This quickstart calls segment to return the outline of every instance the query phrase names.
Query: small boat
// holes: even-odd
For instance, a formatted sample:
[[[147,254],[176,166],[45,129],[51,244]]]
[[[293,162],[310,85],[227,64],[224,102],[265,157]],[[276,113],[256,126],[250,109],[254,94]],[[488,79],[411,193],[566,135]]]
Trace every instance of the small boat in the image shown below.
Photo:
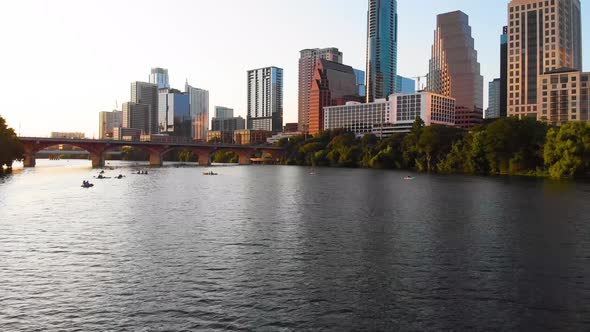
[[[100,179],[109,179],[112,177],[106,177],[101,174],[100,174],[97,176],[93,178]]]
[[[117,179],[121,179],[125,177],[121,174],[119,174],[119,175],[114,178]]]
[[[203,175],[212,176],[218,175],[218,173],[214,173],[213,171],[206,171],[208,172],[203,172]]]
[[[404,177],[404,180],[415,180],[415,177],[411,176],[408,176]]]
[[[81,185],[81,188],[90,188],[94,187],[94,184],[90,183],[85,183]]]

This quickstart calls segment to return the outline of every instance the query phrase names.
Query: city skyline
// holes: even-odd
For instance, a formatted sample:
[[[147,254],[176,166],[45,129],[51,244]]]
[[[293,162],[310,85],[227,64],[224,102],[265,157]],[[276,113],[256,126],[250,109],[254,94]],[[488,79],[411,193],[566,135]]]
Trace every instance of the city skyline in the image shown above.
[[[207,36],[196,35],[187,46],[179,42],[193,32],[199,31],[215,22],[215,14],[197,21],[181,19],[191,10],[175,11],[164,17],[166,28],[163,32],[154,30],[153,41],[158,46],[160,33],[169,36],[171,44],[152,52],[153,47],[141,36],[140,44],[129,50],[128,37],[133,34],[132,27],[158,14],[157,2],[144,1],[141,8],[136,8],[134,1],[122,4],[106,1],[91,1],[81,4],[72,1],[34,2],[37,10],[29,11],[31,4],[9,3],[0,27],[14,33],[0,37],[3,44],[15,51],[0,54],[0,60],[8,67],[1,85],[4,91],[14,91],[13,99],[0,101],[0,114],[7,118],[8,124],[24,135],[48,135],[50,131],[83,131],[90,137],[99,137],[95,114],[101,111],[110,111],[128,101],[128,85],[134,81],[149,81],[150,68],[160,67],[169,69],[171,87],[181,89],[186,79],[211,93],[210,110],[216,105],[226,105],[236,110],[236,116],[245,116],[247,103],[245,75],[247,69],[270,66],[284,68],[285,84],[284,123],[297,122],[297,72],[299,53],[304,48],[338,47],[344,54],[344,63],[355,68],[365,68],[367,0],[349,1],[350,5],[335,7],[332,1],[307,0],[284,4],[266,0],[253,0],[246,4],[231,0],[212,3],[195,3],[175,0],[173,8],[184,6],[195,11],[223,11],[236,22]],[[507,22],[507,0],[488,4],[462,0],[452,1],[424,1],[418,4],[405,0],[399,0],[398,5],[399,25],[398,74],[407,77],[423,75],[428,72],[428,61],[437,14],[462,9],[469,17],[485,83],[499,77],[499,36]],[[250,18],[272,14],[273,31],[264,31],[270,36],[255,36],[250,33],[259,30],[264,24],[253,24]],[[33,94],[23,88],[32,81],[47,82],[42,90]],[[583,50],[587,50],[590,43],[588,25],[582,24]],[[251,46],[268,37],[276,47],[258,49]],[[293,24],[313,19],[317,26],[293,29]],[[582,4],[582,23],[589,16],[590,11]],[[583,70],[589,70],[590,58],[585,56]],[[105,16],[115,23],[108,27],[103,24]],[[319,13],[306,10],[312,5],[320,8]],[[140,11],[142,15],[128,17],[132,10]],[[244,50],[236,60],[233,49]],[[73,10],[80,15],[69,15]],[[177,31],[173,36],[168,31]]]

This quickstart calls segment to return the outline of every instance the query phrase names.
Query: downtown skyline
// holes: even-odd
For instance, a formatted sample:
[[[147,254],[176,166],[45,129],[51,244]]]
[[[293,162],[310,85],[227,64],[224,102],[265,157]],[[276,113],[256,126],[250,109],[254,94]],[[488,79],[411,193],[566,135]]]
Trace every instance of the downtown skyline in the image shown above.
[[[153,37],[139,36],[133,48],[126,45],[133,34],[131,27],[143,20],[135,17],[126,23],[120,21],[134,10],[144,14],[146,24],[157,14],[155,2],[142,2],[143,8],[134,8],[136,1],[118,5],[108,1],[87,3],[84,7],[70,1],[58,1],[50,7],[40,1],[36,8],[41,12],[52,12],[54,22],[41,31],[25,26],[27,21],[17,22],[8,17],[2,20],[0,27],[14,31],[13,35],[1,37],[3,44],[16,51],[0,55],[0,59],[7,67],[1,87],[3,91],[12,91],[12,97],[0,101],[0,114],[7,118],[8,123],[23,134],[45,136],[51,131],[83,131],[90,137],[98,137],[96,114],[100,111],[110,111],[128,100],[128,86],[131,81],[148,81],[149,67],[169,68],[171,87],[181,88],[187,78],[197,86],[210,91],[210,109],[219,104],[235,108],[236,115],[246,116],[247,97],[246,71],[253,68],[272,66],[284,68],[284,123],[297,122],[298,66],[299,51],[306,48],[338,47],[343,53],[344,63],[355,68],[365,68],[367,0],[345,1],[351,5],[335,7],[333,1],[320,1],[319,13],[305,10],[319,1],[299,1],[281,5],[271,1],[249,1],[249,6],[233,1],[210,3],[173,2],[172,9],[187,6],[196,10],[215,11],[224,9],[224,25],[214,25],[216,14],[189,22],[183,21],[187,14],[179,10],[162,15],[162,24],[168,27],[164,32],[154,30]],[[483,4],[472,1],[424,1],[418,6],[407,0],[399,0],[398,5],[399,37],[397,73],[405,77],[422,76],[428,72],[428,63],[437,14],[455,10],[463,10],[469,17],[486,87],[484,110],[487,106],[487,82],[499,76],[500,33],[507,22],[507,0],[498,0],[496,4]],[[11,2],[7,12],[15,11],[13,17],[23,17],[24,6]],[[258,16],[271,15],[271,31],[262,23],[252,24]],[[590,43],[588,25],[583,24],[583,50],[587,50]],[[64,5],[69,11],[78,13],[79,17],[63,17],[59,10]],[[35,11],[30,17],[39,21],[38,27],[48,19]],[[217,26],[206,36],[199,33],[206,25]],[[255,47],[268,38],[275,47]],[[32,82],[43,86],[36,94],[30,92]],[[583,69],[589,70],[590,57],[585,57]],[[582,22],[590,12],[582,5]],[[307,27],[305,21],[318,21],[316,27]],[[105,29],[104,23],[111,20],[114,26]],[[156,51],[148,53],[143,51],[155,47]],[[109,19],[99,25],[100,17]],[[89,17],[94,11],[97,17]],[[157,38],[163,35],[169,39]],[[154,45],[148,43],[152,38]]]

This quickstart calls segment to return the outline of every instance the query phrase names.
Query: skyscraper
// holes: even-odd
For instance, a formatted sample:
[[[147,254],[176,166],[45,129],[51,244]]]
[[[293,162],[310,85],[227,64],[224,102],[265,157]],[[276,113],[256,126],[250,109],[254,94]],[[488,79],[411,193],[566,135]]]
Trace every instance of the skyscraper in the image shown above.
[[[500,96],[499,113],[499,117],[507,117],[508,79],[508,26],[503,26],[503,32],[501,36],[500,59]]]
[[[353,69],[356,77],[356,82],[358,89],[358,96],[361,97],[365,97],[362,99],[366,99],[366,76],[365,71],[358,69]]]
[[[122,128],[130,128],[140,130],[142,134],[149,134],[150,110],[150,105],[144,104],[139,104],[131,102],[127,102],[122,105]]]
[[[367,66],[366,73],[367,77],[366,92],[367,102],[372,102],[376,99],[385,98],[396,92],[397,60],[397,30],[398,26],[397,5],[397,0],[369,0],[368,8],[367,41]]]
[[[207,134],[209,123],[209,93],[208,91],[190,86],[187,81],[185,86],[185,90],[189,97],[189,105],[192,122],[192,136],[194,140],[203,141],[203,142],[207,140]]]
[[[152,68],[151,71],[149,82],[158,86],[158,89],[166,89],[170,88],[169,81],[168,71],[167,69],[159,68]]]
[[[299,68],[299,79],[298,102],[298,116],[299,130],[303,132],[307,132],[308,128],[309,102],[309,97],[314,70],[318,60],[323,59],[338,63],[343,63],[343,54],[336,48],[324,48],[322,49],[316,48],[314,49],[305,49],[300,51]]]
[[[488,108],[486,111],[485,119],[489,119],[497,118],[501,117],[501,113],[500,109],[501,105],[501,79],[495,79],[489,83],[489,90],[488,99],[489,103]]]
[[[309,101],[309,126],[308,130],[309,134],[315,135],[321,132],[324,128],[324,107],[332,106],[343,105],[348,101],[358,101],[359,97],[358,94],[357,77],[352,67],[322,59],[320,59],[316,65],[312,82]]]
[[[137,104],[141,104],[148,105],[149,109],[148,111],[149,113],[149,124],[145,134],[158,134],[158,90],[157,85],[149,83],[143,82],[133,82],[131,85],[131,102]]]
[[[215,106],[215,118],[220,119],[226,119],[233,118],[234,116],[234,110],[231,108],[220,106]],[[246,128],[242,128],[240,129],[244,129]]]
[[[117,127],[122,127],[122,111],[113,110],[112,112],[99,112],[99,138],[102,139],[113,138],[113,129]]]
[[[177,137],[192,138],[192,118],[190,112],[189,97],[187,93],[182,93],[178,90],[174,89],[159,89],[159,133]]]
[[[411,94],[415,93],[416,91],[416,82],[412,79],[404,77],[397,75],[396,78],[396,93]]]
[[[268,67],[247,71],[248,86],[247,125],[248,129],[278,132],[282,131],[283,121],[283,69],[275,67]]]
[[[565,68],[582,71],[581,6],[580,0],[512,0],[508,6],[508,116],[532,117],[542,120],[548,116],[538,112],[538,103],[547,103],[548,96],[538,96],[539,76],[552,71]]]
[[[429,69],[427,88],[426,90],[456,99],[455,126],[466,129],[483,122],[483,78],[480,74],[480,65],[477,60],[477,52],[474,48],[474,40],[471,35],[468,16],[460,11],[456,11],[438,15]]]

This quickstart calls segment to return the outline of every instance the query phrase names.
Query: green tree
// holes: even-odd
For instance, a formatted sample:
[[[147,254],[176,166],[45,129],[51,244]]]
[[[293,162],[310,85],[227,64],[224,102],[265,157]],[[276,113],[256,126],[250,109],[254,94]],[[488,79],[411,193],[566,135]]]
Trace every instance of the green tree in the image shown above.
[[[560,128],[554,128],[550,129],[547,135],[547,140],[544,151],[544,161],[549,170],[550,176],[554,178],[572,178],[576,177],[587,176],[590,169],[590,125],[582,122],[572,122],[564,125]]]
[[[0,116],[0,174],[4,174],[4,165],[9,173],[12,169],[12,163],[16,160],[22,160],[24,153],[24,148],[21,142],[19,141],[15,131],[7,126],[5,119]]]

